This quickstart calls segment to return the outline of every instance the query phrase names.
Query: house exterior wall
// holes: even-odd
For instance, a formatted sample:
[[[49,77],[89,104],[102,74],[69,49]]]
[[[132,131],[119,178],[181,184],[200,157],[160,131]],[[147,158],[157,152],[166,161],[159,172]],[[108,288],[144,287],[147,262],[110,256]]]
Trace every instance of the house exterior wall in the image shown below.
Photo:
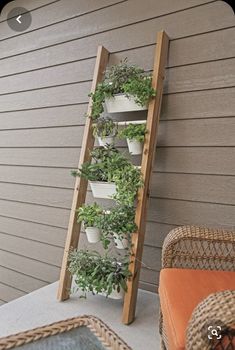
[[[235,68],[235,42],[234,15],[231,9],[225,2],[204,0],[60,0],[17,0],[5,7],[0,24],[0,303],[8,302],[58,279],[73,193],[74,180],[70,175],[70,169],[76,168],[78,162],[89,93],[98,43],[102,44],[111,52],[110,63],[115,63],[126,57],[133,63],[143,66],[147,70],[151,70],[157,31],[164,29],[171,39],[167,66],[158,146],[151,186],[147,228],[140,287],[156,292],[160,267],[162,242],[169,230],[182,224],[196,224],[234,228],[235,208],[235,120],[234,116]],[[13,6],[22,6],[32,11],[33,21],[31,27],[23,33],[12,32],[6,22],[6,15]],[[80,241],[86,245],[83,234]]]

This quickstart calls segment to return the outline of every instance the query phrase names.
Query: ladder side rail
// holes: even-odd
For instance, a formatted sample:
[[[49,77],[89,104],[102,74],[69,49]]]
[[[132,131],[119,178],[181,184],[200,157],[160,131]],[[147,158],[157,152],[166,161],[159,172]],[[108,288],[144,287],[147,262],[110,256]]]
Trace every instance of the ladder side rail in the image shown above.
[[[168,51],[169,41],[167,34],[163,31],[160,31],[157,36],[157,41],[154,62],[152,85],[156,92],[156,96],[149,104],[146,127],[148,132],[146,135],[144,144],[141,168],[141,172],[143,177],[144,185],[138,192],[137,199],[137,204],[135,220],[138,227],[138,231],[132,234],[132,254],[130,258],[129,270],[133,274],[127,284],[128,289],[125,295],[123,310],[123,316],[122,320],[124,324],[129,324],[134,321],[138,289],[139,280],[143,250],[146,224],[147,209],[147,205],[149,194],[149,190],[150,178],[155,157],[155,153],[157,142],[157,137],[163,90],[163,85]]]
[[[67,268],[68,264],[69,253],[71,249],[76,249],[78,245],[81,227],[81,224],[77,222],[76,211],[78,207],[85,203],[88,183],[86,179],[77,177],[75,183],[73,198],[65,246],[61,269],[58,292],[57,293],[57,298],[59,301],[63,301],[69,298],[71,285],[72,281],[72,277]],[[90,161],[90,153],[89,151],[93,149],[95,141],[92,130],[92,119],[87,116],[85,125],[78,169],[79,169],[84,162]],[[102,80],[103,74],[108,63],[109,53],[103,46],[99,46],[97,54],[91,91],[94,92],[98,83]],[[90,98],[88,106],[87,115],[90,117],[92,105],[92,98]]]

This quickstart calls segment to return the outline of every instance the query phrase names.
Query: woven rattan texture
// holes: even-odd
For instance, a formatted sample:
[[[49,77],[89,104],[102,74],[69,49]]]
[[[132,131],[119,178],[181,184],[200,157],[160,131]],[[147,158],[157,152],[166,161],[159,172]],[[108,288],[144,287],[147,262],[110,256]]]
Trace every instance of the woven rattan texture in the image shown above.
[[[69,319],[64,321],[57,322],[47,326],[28,331],[4,338],[0,338],[0,350],[4,350],[11,349],[51,336],[66,332],[79,327],[84,326],[88,327],[92,332],[100,341],[107,349],[114,350],[132,350],[123,340],[119,338],[117,334],[113,331],[105,324],[97,318],[92,316],[81,316],[81,317]]]
[[[203,269],[219,270],[234,271],[235,263],[235,232],[218,229],[213,229],[191,226],[185,226],[174,229],[170,232],[164,241],[162,259],[162,268],[180,268]]]
[[[200,303],[194,311],[188,326],[186,338],[186,349],[194,350],[205,349],[203,350],[219,349],[219,343],[222,346],[222,341],[216,341],[216,337],[212,337],[210,341],[207,335],[211,335],[207,328],[211,326],[216,329],[217,325],[222,328],[220,334],[221,335],[227,332],[225,331],[235,325],[235,291],[224,291],[222,292],[214,293],[209,296]],[[230,346],[225,348],[224,349],[234,349]]]
[[[162,260],[162,268],[176,268],[199,269],[231,271],[235,271],[235,232],[218,229],[212,229],[203,227],[191,226],[183,226],[170,231],[165,240],[163,245]],[[235,308],[234,291],[227,291],[225,292],[215,293],[204,301],[200,309],[195,309],[193,318],[190,323],[188,330],[187,350],[212,350],[213,348],[204,342],[202,346],[202,337],[205,338],[200,332],[202,331],[203,319],[212,321],[219,320],[220,316],[224,327],[231,325],[231,316],[233,320],[233,324],[235,324]],[[164,330],[164,321],[160,312],[160,332],[162,339],[162,350],[167,349],[167,336]],[[218,317],[213,316],[209,311],[215,308],[218,312]],[[195,334],[195,344],[192,345],[192,340]],[[232,346],[228,350],[235,350]],[[230,311],[233,315],[232,317]]]
[[[221,340],[216,340],[214,345],[213,346],[213,350],[234,350],[235,348],[235,329],[233,328],[227,328],[223,333]]]

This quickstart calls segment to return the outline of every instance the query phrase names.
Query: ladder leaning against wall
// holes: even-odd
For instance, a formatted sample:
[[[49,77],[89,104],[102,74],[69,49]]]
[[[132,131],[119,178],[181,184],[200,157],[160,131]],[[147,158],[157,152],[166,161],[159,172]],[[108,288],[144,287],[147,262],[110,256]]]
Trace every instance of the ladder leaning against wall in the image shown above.
[[[144,142],[141,166],[141,171],[144,184],[139,190],[137,196],[137,202],[135,220],[138,230],[132,234],[132,253],[130,257],[129,269],[132,275],[127,284],[128,289],[125,294],[123,310],[123,318],[122,320],[124,324],[130,324],[135,319],[135,313],[140,272],[144,241],[146,224],[147,204],[149,196],[149,187],[156,147],[161,106],[163,90],[163,86],[168,50],[169,39],[166,32],[162,31],[157,33],[157,40],[154,59],[152,86],[156,92],[156,96],[149,103],[146,122],[146,127],[147,131]],[[71,285],[72,281],[72,277],[68,270],[68,260],[70,249],[76,249],[78,245],[81,227],[81,224],[77,222],[77,217],[76,210],[85,203],[88,184],[86,179],[77,177],[76,179],[70,216],[67,235],[62,264],[60,278],[58,293],[58,300],[63,301],[69,298]],[[91,161],[90,152],[94,147],[95,140],[93,134],[92,119],[87,117],[84,132],[79,164],[78,169],[84,164],[82,163]],[[91,92],[94,92],[98,83],[102,81],[104,71],[108,63],[109,53],[103,46],[99,46],[96,61]],[[90,98],[87,115],[91,115],[92,99]]]

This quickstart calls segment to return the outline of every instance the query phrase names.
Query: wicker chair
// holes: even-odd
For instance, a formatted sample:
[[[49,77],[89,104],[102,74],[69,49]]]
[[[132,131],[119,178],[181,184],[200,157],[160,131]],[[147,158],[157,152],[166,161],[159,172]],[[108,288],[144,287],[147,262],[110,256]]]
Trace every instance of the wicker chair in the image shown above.
[[[188,269],[187,273],[201,273],[197,270],[206,270],[205,275],[212,272],[207,270],[214,270],[216,274],[224,271],[235,278],[235,232],[216,229],[210,229],[191,226],[187,226],[174,229],[169,233],[164,242],[162,260],[162,268],[167,272],[180,271],[184,274]],[[185,345],[178,348],[188,350],[235,349],[235,285],[234,280],[230,284],[228,290],[220,290],[219,292],[210,294],[205,298],[192,310],[191,318],[188,323],[185,330]],[[165,322],[164,323],[163,303],[161,299],[161,274],[165,271],[162,270],[160,276],[160,285],[159,289],[161,309],[160,312],[160,330],[162,345],[162,349],[172,350],[175,346],[169,345],[169,339]],[[214,337],[210,341],[208,338],[208,325],[215,327],[220,326],[222,335],[220,340]],[[230,288],[233,283],[234,288]],[[234,336],[232,340],[231,334]],[[227,347],[229,343],[231,347]]]

